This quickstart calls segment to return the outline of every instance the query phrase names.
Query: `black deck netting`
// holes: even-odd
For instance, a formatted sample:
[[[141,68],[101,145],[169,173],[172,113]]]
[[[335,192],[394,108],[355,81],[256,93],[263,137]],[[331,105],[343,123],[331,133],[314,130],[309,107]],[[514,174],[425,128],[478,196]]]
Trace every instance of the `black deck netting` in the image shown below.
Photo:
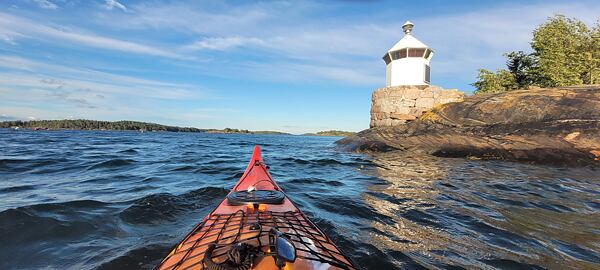
[[[197,225],[179,246],[177,250],[170,254],[163,263],[169,263],[168,257],[180,257],[177,261],[168,265],[163,265],[162,269],[206,269],[202,260],[208,245],[213,243],[217,245],[212,254],[213,262],[224,262],[227,258],[227,252],[233,243],[246,243],[266,250],[269,246],[268,237],[270,229],[274,228],[283,233],[293,244],[297,251],[297,259],[310,260],[325,263],[341,269],[357,269],[351,264],[349,259],[338,250],[330,239],[325,235],[299,211],[277,212],[267,211],[248,213],[241,211],[231,214],[213,214],[208,219]]]

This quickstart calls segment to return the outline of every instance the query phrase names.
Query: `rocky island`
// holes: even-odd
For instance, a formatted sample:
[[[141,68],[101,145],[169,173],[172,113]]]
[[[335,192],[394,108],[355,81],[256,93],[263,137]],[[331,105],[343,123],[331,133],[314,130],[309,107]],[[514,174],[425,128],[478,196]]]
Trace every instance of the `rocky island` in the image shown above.
[[[579,165],[600,165],[600,85],[589,85],[546,89],[521,90],[506,92],[474,95],[466,98],[461,102],[443,104],[422,115],[418,120],[394,127],[378,127],[369,129],[338,141],[338,147],[348,150],[363,152],[402,151],[416,151],[444,157],[463,157],[481,159],[496,159],[548,164]]]
[[[430,85],[429,77],[432,49],[415,38],[412,34],[413,23],[407,22],[403,27],[406,35],[383,56],[386,65],[386,87],[375,90],[372,97],[370,129],[338,141],[337,145],[343,149],[362,152],[378,152],[401,151],[406,153],[417,152],[443,157],[459,157],[519,161],[534,163],[571,165],[600,165],[600,24],[590,27],[576,18],[568,18],[562,15],[554,15],[534,30],[531,43],[532,53],[520,51],[506,53],[506,69],[491,71],[480,69],[477,81],[472,84],[476,89],[474,95],[467,97],[458,90],[447,90]]]

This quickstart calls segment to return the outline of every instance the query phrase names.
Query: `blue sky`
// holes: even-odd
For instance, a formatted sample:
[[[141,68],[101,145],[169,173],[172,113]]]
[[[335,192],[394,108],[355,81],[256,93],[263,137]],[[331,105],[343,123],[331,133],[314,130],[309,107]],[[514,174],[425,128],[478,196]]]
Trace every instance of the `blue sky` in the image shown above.
[[[62,119],[135,120],[204,128],[239,128],[255,130],[275,130],[300,133],[332,129],[357,131],[368,128],[371,92],[385,83],[385,66],[380,56],[403,36],[401,26],[407,19],[415,23],[414,35],[436,51],[432,63],[432,84],[472,93],[477,68],[497,69],[503,66],[503,52],[528,49],[532,30],[549,16],[559,13],[578,18],[591,25],[600,17],[600,4],[596,1],[341,1],[223,1],[29,0],[19,1],[3,0],[0,4],[0,120],[25,119]]]

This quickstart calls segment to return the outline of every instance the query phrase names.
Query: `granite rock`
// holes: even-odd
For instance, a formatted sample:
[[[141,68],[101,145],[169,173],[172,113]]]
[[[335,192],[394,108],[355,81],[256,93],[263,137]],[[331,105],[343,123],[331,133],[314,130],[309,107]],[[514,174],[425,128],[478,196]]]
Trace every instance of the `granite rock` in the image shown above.
[[[465,157],[479,159],[493,159],[564,165],[600,165],[600,85],[589,85],[546,89],[532,89],[490,94],[480,94],[464,98],[464,102],[457,102],[440,105],[420,116],[417,120],[400,123],[403,116],[391,114],[394,119],[386,118],[371,121],[371,125],[375,127],[338,141],[337,145],[343,149],[363,152],[394,151],[417,151],[445,157]],[[416,115],[418,108],[411,108]],[[444,95],[441,91],[440,98]]]

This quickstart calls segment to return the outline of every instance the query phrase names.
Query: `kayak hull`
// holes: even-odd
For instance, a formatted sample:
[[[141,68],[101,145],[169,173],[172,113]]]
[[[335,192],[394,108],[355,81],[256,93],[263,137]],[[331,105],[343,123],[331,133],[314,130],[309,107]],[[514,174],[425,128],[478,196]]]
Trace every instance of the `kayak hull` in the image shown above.
[[[268,168],[263,161],[259,147],[255,146],[252,157],[243,175],[233,188],[230,193],[258,190],[280,191],[285,195],[282,201],[276,204],[264,203],[253,203],[234,205],[225,199],[190,232],[155,269],[211,269],[210,263],[229,265],[227,252],[234,244],[245,243],[266,253],[271,252],[269,248],[269,232],[273,229],[281,232],[292,243],[296,251],[296,260],[285,264],[284,269],[357,269],[351,262],[322,231],[301,212],[275,182],[269,173]],[[263,256],[253,259],[252,267],[247,269],[281,269],[276,264],[273,256]],[[212,244],[214,249],[210,253],[210,262],[205,260],[207,251]]]

